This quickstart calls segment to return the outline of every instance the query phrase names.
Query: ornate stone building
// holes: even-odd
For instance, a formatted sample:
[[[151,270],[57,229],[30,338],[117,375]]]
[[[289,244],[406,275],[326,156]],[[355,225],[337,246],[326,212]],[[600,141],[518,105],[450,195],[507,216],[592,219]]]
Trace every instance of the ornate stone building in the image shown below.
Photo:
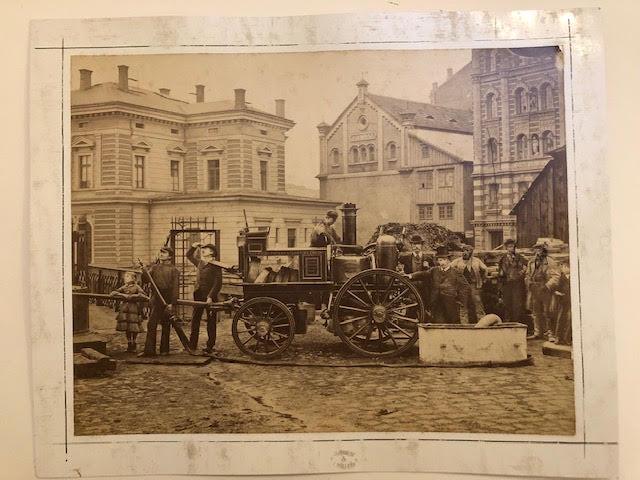
[[[473,172],[475,245],[481,248],[489,249],[501,245],[506,238],[517,238],[516,219],[509,213],[551,158],[547,153],[565,144],[565,129],[562,56],[555,48],[542,47],[518,49],[481,49],[472,51],[473,116],[474,168]]]
[[[288,195],[285,190],[285,134],[295,123],[285,118],[285,100],[276,100],[274,113],[258,109],[246,102],[244,89],[236,89],[233,100],[205,102],[205,86],[196,84],[196,103],[189,103],[173,98],[167,88],[154,92],[129,85],[128,66],[120,65],[118,82],[92,84],[90,70],[80,70],[81,88],[71,93],[71,192],[74,229],[88,232],[90,240],[90,262],[101,266],[130,267],[136,258],[148,259],[166,240],[173,217],[209,218],[220,233],[213,240],[219,243],[222,260],[237,262],[236,234],[245,225],[243,209],[251,226],[271,227],[270,244],[274,247],[301,246],[307,244],[314,219],[323,216],[327,209],[336,207],[336,202]]]
[[[340,198],[358,205],[358,242],[366,242],[379,224],[390,222],[430,222],[440,224],[457,232],[470,232],[472,216],[472,184],[471,175],[473,163],[471,112],[414,101],[372,94],[368,90],[368,83],[363,80],[357,84],[357,95],[330,126],[324,123],[318,125],[320,150],[320,198]]]

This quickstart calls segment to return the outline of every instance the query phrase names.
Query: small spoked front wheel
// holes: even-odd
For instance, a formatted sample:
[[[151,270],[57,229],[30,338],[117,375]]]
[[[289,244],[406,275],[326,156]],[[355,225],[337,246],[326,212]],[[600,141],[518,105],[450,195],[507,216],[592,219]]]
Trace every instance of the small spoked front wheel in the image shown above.
[[[289,308],[283,303],[276,299],[265,297],[257,297],[246,302],[238,309],[233,318],[232,325],[232,336],[238,348],[244,353],[256,358],[275,358],[283,354],[293,341],[295,330],[295,320]]]
[[[354,351],[362,355],[373,357],[387,357],[401,354],[413,346],[418,338],[418,324],[423,322],[424,306],[418,290],[407,278],[393,271],[384,269],[373,269],[358,273],[340,288],[336,297],[332,315],[334,328],[341,340]]]

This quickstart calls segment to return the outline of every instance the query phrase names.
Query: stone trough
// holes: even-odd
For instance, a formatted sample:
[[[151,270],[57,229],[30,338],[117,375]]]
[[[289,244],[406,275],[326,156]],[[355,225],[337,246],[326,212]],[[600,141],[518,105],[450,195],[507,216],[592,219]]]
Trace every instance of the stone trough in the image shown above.
[[[421,362],[433,366],[456,366],[460,367],[475,366],[512,366],[527,365],[532,362],[527,354],[527,326],[519,323],[501,323],[496,325],[478,327],[474,325],[452,324],[419,324],[419,355]]]

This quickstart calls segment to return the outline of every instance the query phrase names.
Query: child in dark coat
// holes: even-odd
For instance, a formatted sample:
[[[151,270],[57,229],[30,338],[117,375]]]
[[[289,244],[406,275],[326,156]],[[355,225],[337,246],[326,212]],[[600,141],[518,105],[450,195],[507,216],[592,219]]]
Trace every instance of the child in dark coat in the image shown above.
[[[136,337],[141,331],[142,309],[139,302],[145,300],[149,299],[140,285],[136,282],[136,272],[129,271],[124,274],[124,285],[111,293],[111,295],[121,300],[118,313],[116,319],[117,321],[116,330],[125,332],[128,342],[127,352],[136,352]]]

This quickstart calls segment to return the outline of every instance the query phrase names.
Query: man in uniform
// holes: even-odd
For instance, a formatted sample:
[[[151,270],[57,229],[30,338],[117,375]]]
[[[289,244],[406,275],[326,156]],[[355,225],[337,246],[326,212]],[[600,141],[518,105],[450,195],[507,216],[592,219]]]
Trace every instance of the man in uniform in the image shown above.
[[[409,274],[409,278],[415,280],[428,280],[430,287],[429,296],[432,316],[437,323],[444,323],[453,324],[460,323],[460,317],[458,301],[466,299],[469,294],[470,285],[461,273],[457,270],[451,267],[451,256],[446,248],[442,247],[437,249],[436,254],[438,266],[434,267],[427,271],[422,271]]]
[[[312,232],[310,242],[310,247],[325,247],[332,244],[341,244],[341,239],[333,227],[338,217],[338,213],[334,210],[329,210],[326,214],[325,218],[315,226]]]
[[[161,325],[160,355],[169,355],[170,325],[170,316],[174,313],[179,293],[179,270],[171,263],[175,252],[169,247],[161,247],[159,254],[159,262],[152,265],[147,269],[151,277],[157,286],[162,299],[158,297],[156,291],[152,287],[150,299],[150,312],[144,350],[139,356],[146,357],[156,356],[157,326]],[[168,306],[164,306],[163,299]]]
[[[403,252],[399,254],[398,261],[405,274],[410,274],[422,271],[426,271],[434,266],[429,257],[423,253],[423,247],[424,241],[420,235],[415,234],[410,237],[411,252]],[[427,309],[429,305],[428,303],[429,299],[426,294],[429,290],[428,279],[415,282],[424,304]]]
[[[222,286],[222,264],[215,262],[216,248],[213,244],[202,244],[197,242],[192,244],[186,255],[187,259],[197,268],[196,281],[193,296],[195,301],[205,301],[209,304],[218,301],[218,295]],[[208,337],[206,346],[202,351],[206,354],[212,354],[215,345],[217,330],[217,315],[215,311],[206,308],[207,322],[207,331]],[[196,351],[198,347],[198,341],[201,317],[205,306],[194,306],[193,311],[189,343],[192,350]]]
[[[555,261],[547,256],[547,244],[538,242],[534,245],[535,257],[528,262],[525,274],[525,283],[528,289],[529,306],[534,318],[534,332],[532,338],[541,338],[545,335],[552,335],[550,328],[549,319],[551,299],[553,285],[557,283],[558,269]]]
[[[526,291],[524,279],[525,273],[527,266],[527,260],[520,254],[516,252],[516,242],[512,239],[507,239],[504,243],[506,250],[506,254],[500,259],[498,267],[498,274],[502,284],[501,289],[504,308],[504,316],[506,322],[520,322],[526,299]]]
[[[471,245],[464,245],[462,257],[457,258],[452,261],[451,266],[463,274],[470,287],[468,297],[462,301],[463,311],[463,323],[475,323],[486,314],[481,296],[482,287],[486,279],[487,268],[483,261],[473,255],[474,249]]]

